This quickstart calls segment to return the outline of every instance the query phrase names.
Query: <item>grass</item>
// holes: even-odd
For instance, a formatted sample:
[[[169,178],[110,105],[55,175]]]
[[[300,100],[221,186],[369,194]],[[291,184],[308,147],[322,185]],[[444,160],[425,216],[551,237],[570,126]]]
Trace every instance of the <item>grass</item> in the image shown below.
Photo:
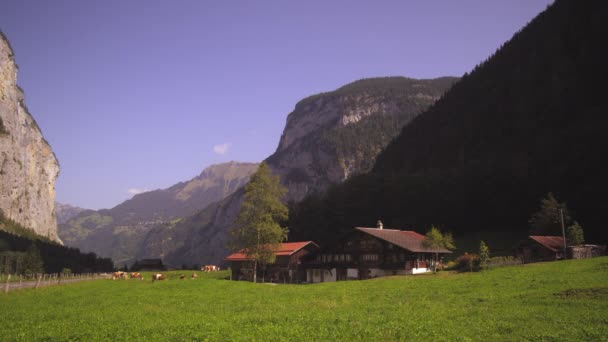
[[[178,271],[171,273],[172,279],[158,282],[131,280],[121,281],[101,280],[33,290],[23,290],[0,296],[0,340],[79,341],[104,340],[212,340],[282,341],[287,340],[353,341],[403,340],[450,341],[608,341],[608,257],[504,267],[479,273],[467,274],[440,273],[432,275],[378,278],[373,280],[305,285],[275,285],[221,280],[227,274],[222,272],[204,276],[196,280],[177,280]]]

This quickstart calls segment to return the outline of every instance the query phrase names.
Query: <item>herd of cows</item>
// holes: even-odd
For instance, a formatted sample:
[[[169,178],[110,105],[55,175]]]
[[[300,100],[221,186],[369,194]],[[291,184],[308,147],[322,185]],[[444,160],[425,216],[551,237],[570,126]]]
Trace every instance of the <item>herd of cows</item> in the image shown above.
[[[118,271],[112,273],[112,280],[125,279],[136,279],[145,280],[142,274],[138,272],[130,272]],[[206,265],[200,269],[205,272],[211,272],[220,271],[220,267],[213,265]],[[166,276],[162,273],[154,273],[151,275],[151,279],[154,283],[154,281],[167,280]],[[198,275],[196,273],[192,273],[190,277],[192,279],[198,278]],[[179,279],[184,279],[187,277],[183,274],[180,274]]]

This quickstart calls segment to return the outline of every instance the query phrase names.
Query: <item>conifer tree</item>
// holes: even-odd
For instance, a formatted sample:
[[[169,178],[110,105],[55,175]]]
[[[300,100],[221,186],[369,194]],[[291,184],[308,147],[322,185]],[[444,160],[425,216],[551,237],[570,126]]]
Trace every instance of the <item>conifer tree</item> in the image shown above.
[[[563,216],[564,224],[568,224],[572,221],[565,203],[560,203],[552,193],[548,193],[546,198],[542,199],[540,210],[533,214],[529,221],[533,234],[546,235],[561,235],[561,228],[562,214]]]
[[[274,252],[287,237],[288,230],[279,225],[288,219],[288,209],[281,201],[287,190],[281,186],[278,176],[273,176],[267,164],[262,162],[244,189],[244,199],[232,233],[231,249],[236,250],[243,250],[245,255],[253,260],[253,281],[257,282],[257,270],[258,264],[268,264],[274,262],[275,258]]]

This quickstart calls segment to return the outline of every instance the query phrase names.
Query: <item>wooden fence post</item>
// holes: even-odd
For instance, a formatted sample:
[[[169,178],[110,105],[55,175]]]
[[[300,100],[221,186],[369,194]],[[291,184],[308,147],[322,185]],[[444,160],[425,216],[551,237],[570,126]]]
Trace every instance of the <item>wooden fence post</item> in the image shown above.
[[[35,289],[39,289],[38,288],[42,279],[42,275],[38,275],[37,277],[37,281],[35,287]]]
[[[7,293],[8,293],[10,285],[10,282],[11,274],[8,274],[5,286],[4,292]]]

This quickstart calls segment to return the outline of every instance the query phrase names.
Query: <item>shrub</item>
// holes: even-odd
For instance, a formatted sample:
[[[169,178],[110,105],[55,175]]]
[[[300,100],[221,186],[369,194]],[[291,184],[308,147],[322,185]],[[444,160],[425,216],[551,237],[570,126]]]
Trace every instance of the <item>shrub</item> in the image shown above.
[[[474,254],[465,253],[465,254],[458,257],[455,261],[456,265],[455,264],[454,269],[460,272],[466,272],[479,271],[480,267],[480,260],[478,255]]]

